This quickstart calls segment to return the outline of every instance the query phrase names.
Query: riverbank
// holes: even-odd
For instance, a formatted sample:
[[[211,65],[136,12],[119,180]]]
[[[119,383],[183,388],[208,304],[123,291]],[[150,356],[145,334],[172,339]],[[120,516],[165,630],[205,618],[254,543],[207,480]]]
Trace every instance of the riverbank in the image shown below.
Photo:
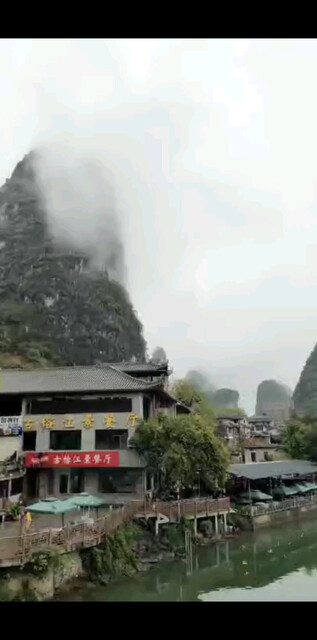
[[[76,582],[84,580],[90,583],[106,586],[118,578],[145,573],[158,564],[171,562],[185,557],[184,538],[186,528],[191,530],[194,544],[199,545],[213,544],[222,536],[212,534],[212,527],[208,520],[201,523],[200,530],[194,539],[192,525],[185,521],[177,525],[162,525],[159,536],[155,536],[154,530],[150,523],[124,525],[113,533],[108,535],[105,542],[97,547],[61,554],[58,548],[48,547],[37,550],[22,568],[0,569],[0,601],[49,600],[58,596],[58,594],[73,588]]]

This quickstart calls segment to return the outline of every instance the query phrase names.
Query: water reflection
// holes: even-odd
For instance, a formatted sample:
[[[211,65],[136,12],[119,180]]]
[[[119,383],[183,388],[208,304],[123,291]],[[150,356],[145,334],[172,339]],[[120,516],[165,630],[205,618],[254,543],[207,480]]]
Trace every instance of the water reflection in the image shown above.
[[[165,564],[145,574],[113,583],[107,587],[100,587],[89,590],[84,587],[76,592],[76,600],[80,594],[81,600],[124,601],[170,601],[279,599],[284,600],[309,599],[317,600],[317,520],[276,529],[259,531],[255,534],[245,534],[239,539],[223,541],[214,546],[201,548],[193,554],[192,563],[185,560]],[[62,599],[70,600],[75,599],[73,594],[69,594]]]

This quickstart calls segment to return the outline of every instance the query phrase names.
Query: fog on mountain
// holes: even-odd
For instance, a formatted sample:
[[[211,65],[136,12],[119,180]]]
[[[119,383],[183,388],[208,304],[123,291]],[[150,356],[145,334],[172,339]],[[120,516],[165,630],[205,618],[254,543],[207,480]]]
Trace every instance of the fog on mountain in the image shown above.
[[[88,173],[90,182],[83,179],[77,196],[70,184],[67,166],[51,176],[48,162],[39,174],[39,166],[44,154],[40,152],[27,155],[19,164],[0,191],[0,365],[11,366],[17,364],[16,354],[21,355],[19,363],[22,367],[30,362],[44,364],[53,362],[69,365],[137,359],[144,360],[146,347],[141,324],[122,284],[124,268],[122,248],[117,230],[113,201],[107,183],[103,184],[101,173],[91,164]],[[72,212],[78,216],[78,235],[75,234],[76,225],[65,218]],[[85,169],[78,161],[75,185]],[[91,213],[91,230],[86,226]],[[94,252],[94,242],[99,234],[99,241]],[[60,185],[55,194],[55,184]],[[91,192],[96,189],[94,197]]]

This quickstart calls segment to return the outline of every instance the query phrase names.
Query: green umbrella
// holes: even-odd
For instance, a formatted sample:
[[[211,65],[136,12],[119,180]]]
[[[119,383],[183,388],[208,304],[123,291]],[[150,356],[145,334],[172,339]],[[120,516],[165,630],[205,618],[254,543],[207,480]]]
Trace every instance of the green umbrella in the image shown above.
[[[64,527],[64,514],[77,509],[76,505],[69,502],[69,500],[59,500],[55,498],[46,498],[32,505],[28,506],[26,510],[32,513],[54,515],[62,515],[62,524]]]
[[[303,493],[308,493],[306,492],[310,490],[310,487],[305,485],[307,484],[303,482],[298,482],[293,485],[293,488],[298,490],[298,493],[302,494]]]
[[[251,499],[255,501],[270,501],[272,500],[272,496],[268,494],[264,493],[257,489],[251,489],[250,493],[251,495]],[[246,500],[249,496],[249,493],[244,491],[241,495],[242,498],[246,498]]]
[[[88,509],[88,516],[89,514],[90,508],[95,508],[97,516],[98,518],[98,508],[106,504],[105,499],[100,498],[96,496],[90,494],[86,492],[83,492],[79,494],[68,499],[69,503],[79,507]]]
[[[85,492],[79,494],[68,499],[67,502],[74,505],[79,507],[96,508],[100,507],[105,504],[105,500],[98,497]]]
[[[274,495],[279,496],[286,497],[290,497],[294,496],[299,493],[299,489],[297,487],[287,486],[283,484],[282,484],[274,490]]]

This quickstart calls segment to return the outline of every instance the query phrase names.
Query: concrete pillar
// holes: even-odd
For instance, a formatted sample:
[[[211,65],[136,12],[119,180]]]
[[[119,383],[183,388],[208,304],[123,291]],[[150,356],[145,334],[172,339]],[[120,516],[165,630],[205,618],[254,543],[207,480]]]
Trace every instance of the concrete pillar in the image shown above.
[[[37,430],[36,443],[36,451],[39,452],[44,452],[49,450],[50,437],[49,434],[49,429],[43,429],[40,425]]]
[[[224,532],[225,534],[227,531],[227,516],[225,512],[223,515]]]
[[[81,431],[81,450],[84,451],[94,451],[95,449],[95,429],[87,429],[83,428]]]
[[[26,398],[24,398],[22,399],[21,408],[21,415],[24,416],[25,416],[27,412],[26,410],[27,406],[27,402]]]
[[[217,535],[219,530],[218,527],[218,516],[216,513],[215,518],[215,532]]]
[[[137,395],[132,397],[132,413],[137,415],[140,419],[143,419],[143,396],[141,395]]]
[[[226,562],[229,563],[229,543],[227,540],[225,548],[226,554]]]
[[[216,565],[218,566],[220,563],[220,555],[219,544],[216,544]]]
[[[9,500],[12,492],[12,479],[9,479],[8,482],[8,498]]]
[[[195,516],[194,521],[194,535],[197,536],[197,519]]]

